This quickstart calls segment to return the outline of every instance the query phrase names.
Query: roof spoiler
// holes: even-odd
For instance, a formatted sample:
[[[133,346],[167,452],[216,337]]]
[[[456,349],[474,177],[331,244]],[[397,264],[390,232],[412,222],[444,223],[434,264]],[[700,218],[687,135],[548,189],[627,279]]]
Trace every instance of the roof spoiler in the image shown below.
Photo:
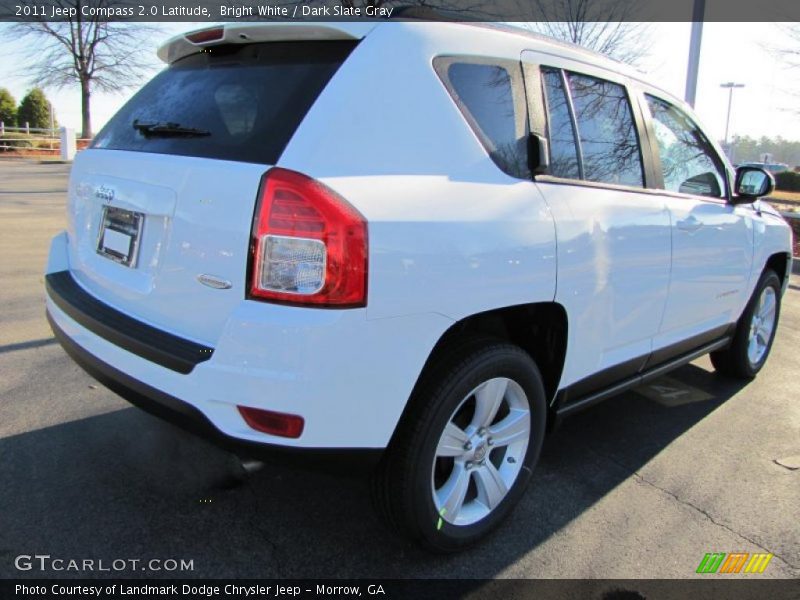
[[[170,64],[191,54],[195,53],[208,46],[226,44],[242,44],[266,42],[316,40],[314,41],[335,40],[356,40],[364,38],[378,23],[374,22],[360,23],[254,23],[216,25],[173,37],[158,48],[157,55],[164,62]]]

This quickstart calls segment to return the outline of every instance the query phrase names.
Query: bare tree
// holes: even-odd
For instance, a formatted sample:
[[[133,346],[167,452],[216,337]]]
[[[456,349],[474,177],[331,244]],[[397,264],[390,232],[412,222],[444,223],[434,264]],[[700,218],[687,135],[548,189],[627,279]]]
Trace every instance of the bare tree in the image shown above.
[[[781,63],[786,67],[787,71],[794,71],[795,73],[800,70],[800,23],[785,23],[778,26],[783,34],[783,40],[777,43],[773,43],[765,45],[766,50],[770,52]],[[800,87],[797,86],[797,79],[783,82],[783,91],[794,97],[800,97]],[[787,110],[796,114],[800,114],[800,110],[795,105]]]
[[[577,44],[628,64],[635,65],[648,54],[650,47],[647,24],[630,21],[635,15],[635,4],[629,0],[524,0],[520,10],[524,14],[529,13],[534,21],[526,24],[530,29],[557,39]]]
[[[80,86],[82,115],[82,138],[89,138],[93,135],[91,119],[91,94],[96,89],[109,92],[118,92],[136,85],[153,67],[150,38],[158,30],[154,26],[141,23],[111,22],[104,20],[103,11],[90,11],[97,16],[83,16],[81,8],[89,5],[94,9],[112,9],[125,5],[117,0],[53,0],[53,4],[63,9],[74,9],[73,15],[62,21],[46,21],[44,16],[34,20],[14,23],[11,27],[23,40],[27,40],[32,50],[22,58],[24,72],[35,85],[60,88],[76,84]],[[24,0],[31,5],[37,0]]]
[[[777,42],[770,42],[762,45],[763,48],[772,54],[782,63],[788,68],[793,69],[800,68],[800,23],[793,22],[776,24],[781,33],[781,40]]]

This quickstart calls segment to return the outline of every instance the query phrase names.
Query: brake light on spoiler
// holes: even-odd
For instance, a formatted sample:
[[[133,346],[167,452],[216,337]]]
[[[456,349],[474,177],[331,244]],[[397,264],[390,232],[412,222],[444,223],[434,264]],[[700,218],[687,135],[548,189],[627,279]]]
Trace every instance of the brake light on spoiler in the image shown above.
[[[190,33],[185,36],[187,40],[195,44],[202,44],[222,40],[224,36],[224,28],[219,27],[202,30]]]

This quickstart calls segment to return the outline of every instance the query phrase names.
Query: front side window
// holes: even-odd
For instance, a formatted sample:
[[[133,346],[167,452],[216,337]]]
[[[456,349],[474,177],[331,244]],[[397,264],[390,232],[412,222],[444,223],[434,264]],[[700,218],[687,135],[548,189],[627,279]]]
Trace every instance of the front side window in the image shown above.
[[[521,78],[521,69],[518,63],[494,64],[479,62],[455,62],[450,59],[442,58],[434,61],[436,69],[465,118],[495,163],[505,172],[515,177],[530,178],[530,173],[527,164],[527,151],[526,147],[527,121]]]
[[[653,127],[657,142],[664,182],[664,188],[669,191],[711,197],[723,197],[726,192],[724,170],[718,157],[707,139],[696,125],[680,110],[660,99],[646,94],[646,99],[652,118]]]
[[[589,181],[639,187],[643,187],[643,169],[638,137],[629,99],[624,86],[600,79],[570,72],[568,78],[582,154],[584,178]]]

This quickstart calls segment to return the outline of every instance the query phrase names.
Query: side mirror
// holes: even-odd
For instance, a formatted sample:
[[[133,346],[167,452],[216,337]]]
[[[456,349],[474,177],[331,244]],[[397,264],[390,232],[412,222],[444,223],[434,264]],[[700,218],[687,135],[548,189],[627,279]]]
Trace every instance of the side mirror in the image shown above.
[[[751,203],[761,197],[770,195],[774,191],[775,183],[773,176],[765,170],[757,167],[742,166],[736,170],[735,187],[735,192],[731,202],[734,204],[744,204]]]
[[[528,166],[532,175],[546,173],[549,167],[549,152],[547,139],[532,132],[528,134],[527,144]]]

